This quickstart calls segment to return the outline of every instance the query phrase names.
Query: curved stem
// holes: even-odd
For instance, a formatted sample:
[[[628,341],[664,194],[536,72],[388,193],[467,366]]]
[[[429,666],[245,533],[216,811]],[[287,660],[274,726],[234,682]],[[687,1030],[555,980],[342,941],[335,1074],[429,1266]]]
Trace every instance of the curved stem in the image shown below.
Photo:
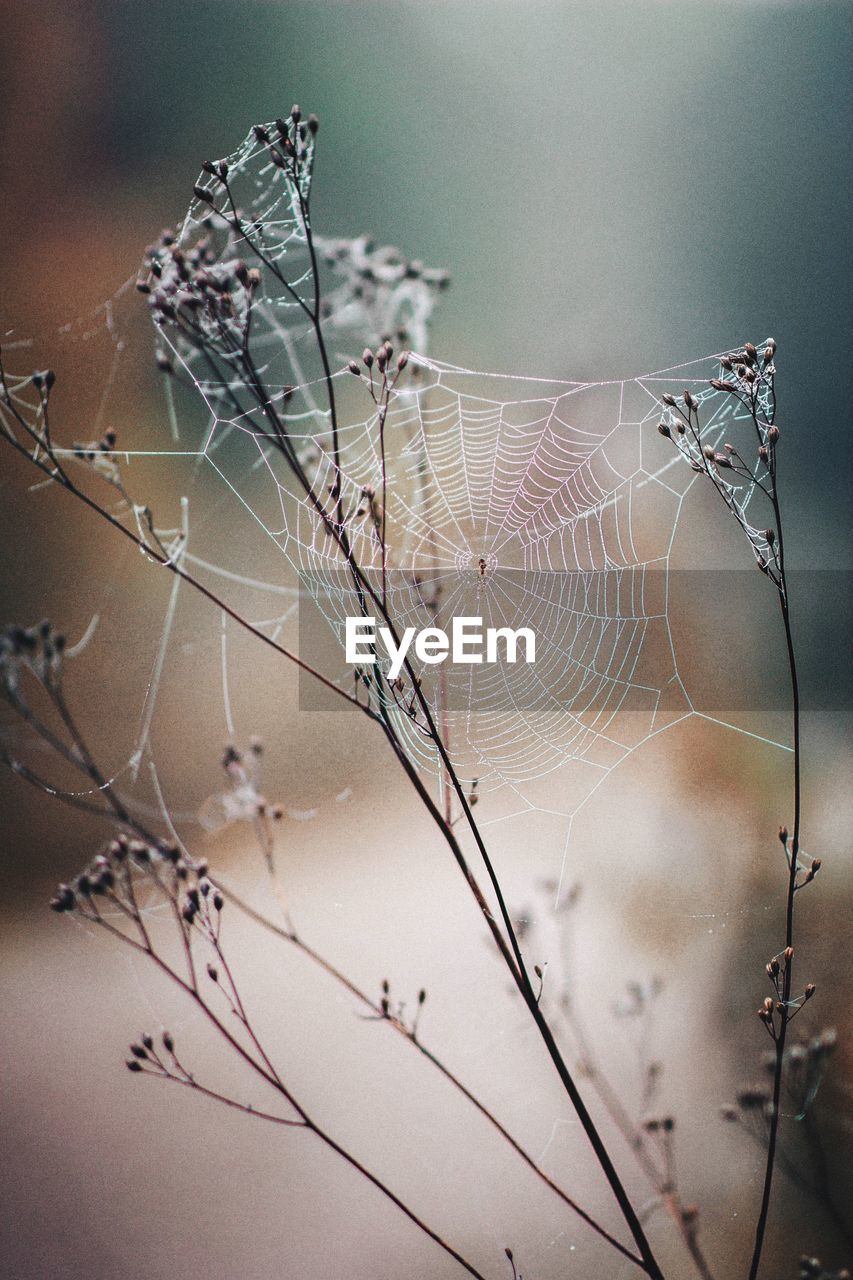
[[[774,449],[771,455],[771,473],[773,481],[772,502],[778,536],[779,594],[790,680],[793,748],[792,783],[794,807],[785,911],[785,948],[794,948],[794,911],[798,865],[802,792],[801,777],[801,724],[799,683],[791,623],[784,551],[784,542],[781,513],[776,484],[776,458]],[[793,959],[789,959],[784,970],[779,1031],[776,1038],[771,1110],[767,1153],[761,1201],[748,1280],[755,1280],[759,1272],[767,1225],[778,1140],[785,1047],[790,1016],[790,1001],[793,979]]]

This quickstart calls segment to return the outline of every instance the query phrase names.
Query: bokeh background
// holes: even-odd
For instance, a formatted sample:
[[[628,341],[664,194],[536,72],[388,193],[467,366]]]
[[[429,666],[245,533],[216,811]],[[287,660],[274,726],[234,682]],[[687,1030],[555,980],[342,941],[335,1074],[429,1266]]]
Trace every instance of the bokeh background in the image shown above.
[[[770,332],[778,339],[790,558],[797,568],[834,575],[797,617],[807,695],[805,844],[825,865],[802,907],[799,952],[820,993],[797,1025],[806,1033],[835,1025],[840,1043],[817,1105],[839,1202],[844,1203],[851,1142],[849,699],[837,655],[849,654],[850,477],[846,376],[850,363],[850,4],[805,3],[209,3],[4,3],[2,7],[0,327],[20,362],[50,363],[64,321],[89,314],[135,270],[145,244],[183,212],[201,160],[231,150],[254,121],[285,113],[294,99],[323,119],[314,224],[334,236],[369,232],[453,274],[431,338],[433,353],[458,365],[548,377],[609,378],[669,366]],[[125,957],[44,910],[53,884],[80,869],[102,832],[0,778],[4,1029],[2,1273],[19,1280],[50,1276],[98,1278],[450,1277],[455,1270],[368,1189],[319,1149],[123,1072],[123,1045],[164,1020],[197,1043],[197,1061],[240,1089],[190,1016]],[[743,1275],[760,1186],[760,1150],[718,1117],[739,1083],[753,1079],[764,1043],[754,1017],[765,960],[776,948],[784,883],[774,829],[788,817],[786,757],[740,735],[694,720],[635,755],[575,824],[569,875],[583,885],[566,953],[541,887],[560,864],[552,830],[534,825],[497,839],[514,906],[534,921],[532,942],[555,969],[567,962],[598,1053],[636,1110],[641,1090],[631,1033],[611,1010],[629,980],[664,982],[650,1036],[665,1069],[663,1099],[676,1116],[681,1186],[702,1208],[702,1237],[718,1278]],[[238,736],[264,735],[268,793],[317,817],[284,825],[284,889],[302,931],[371,991],[386,977],[407,997],[427,984],[430,1040],[565,1182],[605,1215],[612,1211],[451,865],[367,732],[335,717],[299,715],[293,677],[235,638],[229,675]],[[513,1244],[526,1277],[609,1280],[624,1273],[528,1179],[484,1125],[385,1029],[360,1020],[335,987],[234,920],[234,944],[274,1051],[314,1111],[493,1276],[504,1276],[502,1246]],[[51,616],[75,637],[98,611],[103,620],[75,678],[79,711],[108,765],[121,769],[137,734],[170,586],[73,505],[39,489],[13,457],[0,455],[3,622]],[[174,813],[189,819],[220,784],[217,759],[225,736],[217,618],[184,598],[152,727],[160,778]],[[677,626],[693,663],[727,672],[731,639],[760,654],[782,644],[775,615],[758,579],[749,613],[723,620],[688,602]],[[785,1280],[804,1249],[837,1266],[852,1261],[826,1214],[779,1175],[765,1275]],[[675,550],[682,567],[749,564],[700,493]],[[110,409],[124,439],[157,428],[163,405],[142,344]],[[80,350],[61,367],[68,438],[85,433],[101,400],[99,354]],[[266,893],[251,841],[236,828],[196,843],[259,902]],[[665,1214],[650,1226],[674,1277],[690,1271]],[[751,713],[750,727],[775,738],[787,732],[777,697]],[[344,785],[354,793],[345,811],[334,802]]]

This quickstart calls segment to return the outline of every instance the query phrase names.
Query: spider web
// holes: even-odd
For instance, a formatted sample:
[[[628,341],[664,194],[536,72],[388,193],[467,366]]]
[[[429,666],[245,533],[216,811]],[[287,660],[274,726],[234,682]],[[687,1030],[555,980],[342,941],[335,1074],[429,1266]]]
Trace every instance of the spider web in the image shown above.
[[[235,334],[252,306],[252,341],[269,406],[283,417],[313,494],[339,492],[354,556],[375,583],[383,572],[383,551],[371,498],[383,493],[388,611],[397,626],[420,628],[474,613],[489,627],[532,627],[537,636],[536,663],[420,671],[425,693],[459,776],[496,798],[489,823],[536,807],[536,782],[558,768],[571,768],[574,778],[558,809],[569,820],[616,766],[651,737],[698,713],[679,670],[669,619],[669,561],[686,494],[696,477],[656,434],[662,392],[689,388],[700,405],[703,441],[716,448],[749,428],[742,404],[708,385],[720,372],[719,355],[624,380],[572,383],[459,369],[427,355],[428,323],[447,276],[368,240],[315,239],[313,261],[306,230],[314,142],[303,129],[303,176],[291,183],[270,156],[271,124],[249,134],[227,161],[227,197],[208,165],[180,229],[149,248],[139,282],[150,302],[166,409],[150,442],[101,450],[96,439],[116,411],[117,369],[128,351],[139,304],[130,281],[94,316],[64,328],[73,344],[103,345],[110,359],[103,395],[91,422],[92,442],[59,453],[98,470],[107,483],[144,458],[153,493],[181,498],[181,522],[156,533],[178,559],[275,638],[292,623],[297,599],[313,601],[341,653],[344,618],[360,613],[358,594],[318,508],[258,424],[258,406],[247,401],[244,372],[222,336],[222,359],[211,361],[169,322],[169,309],[195,305],[182,263],[200,264],[213,288],[230,291]],[[373,375],[354,378],[344,367],[364,346],[387,339],[413,350],[405,376],[392,391],[384,415],[371,394]],[[411,713],[411,691],[402,686],[387,708],[412,758],[445,785],[436,750]],[[132,764],[144,756],[178,600],[177,580],[163,625]],[[323,326],[334,366],[327,384],[306,313],[317,279],[322,282]],[[28,372],[7,382],[18,408],[37,418]],[[264,291],[253,298],[233,281],[258,259]],[[134,494],[129,511],[123,497],[114,508],[144,531],[145,510]],[[222,670],[229,733],[235,732],[227,690],[227,636],[223,617]],[[238,209],[260,252],[227,223]],[[756,494],[738,484],[738,502],[747,513]],[[327,386],[338,403],[335,440]],[[334,676],[351,691],[351,668]]]

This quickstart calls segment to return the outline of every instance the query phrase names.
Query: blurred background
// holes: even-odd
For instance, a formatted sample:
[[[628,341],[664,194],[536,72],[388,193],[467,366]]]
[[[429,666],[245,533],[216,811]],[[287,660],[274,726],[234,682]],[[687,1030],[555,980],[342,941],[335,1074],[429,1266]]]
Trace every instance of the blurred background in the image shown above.
[[[0,333],[15,371],[56,363],[62,434],[90,439],[110,364],[97,342],[67,346],[60,327],[94,312],[136,269],[146,243],[182,216],[202,159],[231,151],[254,122],[286,113],[294,99],[322,118],[313,221],[327,235],[371,233],[453,276],[433,326],[431,353],[460,366],[544,377],[594,379],[640,374],[771,334],[777,339],[789,558],[802,573],[804,608],[793,604],[804,669],[806,774],[804,844],[825,866],[801,903],[798,952],[819,993],[796,1025],[806,1037],[835,1026],[840,1039],[813,1113],[828,1153],[827,1177],[839,1205],[849,1199],[851,1127],[849,695],[835,674],[849,652],[850,476],[845,377],[850,365],[850,5],[811,3],[214,3],[4,2],[2,9]],[[88,859],[104,830],[0,776],[4,1179],[1,1272],[19,1280],[50,1276],[97,1278],[452,1277],[456,1268],[322,1148],[123,1071],[125,1043],[164,1021],[194,1045],[195,1062],[238,1092],[245,1087],[185,1008],[122,953],[45,911],[46,897]],[[577,818],[566,876],[581,889],[573,912],[555,919],[547,884],[559,871],[563,835],[544,819],[495,827],[495,851],[536,958],[569,981],[596,1053],[634,1115],[642,1111],[643,1060],[664,1063],[659,1106],[675,1115],[679,1186],[701,1209],[701,1237],[717,1280],[744,1275],[761,1183],[761,1148],[719,1115],[740,1086],[761,1078],[763,965],[778,946],[784,875],[775,829],[789,818],[789,758],[753,739],[695,719],[639,750]],[[264,788],[291,809],[281,836],[283,890],[302,934],[372,993],[385,977],[404,1000],[429,987],[423,1035],[566,1186],[615,1227],[613,1209],[519,1007],[514,1004],[453,866],[366,728],[334,716],[299,714],[294,678],[244,640],[230,638],[229,683],[237,739],[260,732],[266,744]],[[507,1275],[502,1247],[512,1244],[526,1279],[608,1280],[630,1274],[522,1169],[486,1125],[386,1028],[358,1019],[352,1001],[307,963],[233,919],[234,948],[269,1042],[308,1107],[492,1277]],[[143,718],[171,585],[63,496],[43,491],[10,451],[0,454],[3,623],[51,617],[75,639],[98,612],[101,624],[74,672],[74,701],[107,769],[123,770]],[[229,732],[223,707],[219,618],[183,594],[151,728],[161,786],[187,837],[255,901],[274,910],[253,843],[241,827],[205,835],[191,819],[222,783],[218,757]],[[778,1175],[764,1275],[795,1280],[798,1254],[809,1250],[836,1268],[853,1260],[832,1217],[783,1171]],[[782,641],[774,606],[757,574],[753,607],[725,621],[688,600],[674,625],[696,670],[725,669],[731,649],[775,655]],[[127,354],[109,423],[131,442],[163,429],[161,390],[143,340]],[[748,556],[707,495],[695,491],[673,554],[679,567],[748,566]],[[650,1210],[649,1230],[673,1278],[692,1272],[667,1214]],[[653,1017],[617,1015],[627,984],[659,977]],[[777,696],[749,712],[754,733],[785,739],[784,705]],[[620,1163],[640,1203],[651,1194],[614,1133]],[[792,1160],[807,1160],[808,1134],[789,1121]],[[806,586],[814,570],[824,572],[818,598]],[[154,493],[168,510],[178,490]]]

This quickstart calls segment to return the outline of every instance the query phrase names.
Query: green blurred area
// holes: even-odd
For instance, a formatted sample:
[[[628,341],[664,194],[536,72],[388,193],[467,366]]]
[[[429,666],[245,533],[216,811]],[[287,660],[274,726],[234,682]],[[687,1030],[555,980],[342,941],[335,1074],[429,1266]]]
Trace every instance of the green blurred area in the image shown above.
[[[791,541],[799,564],[850,564],[850,542],[837,534],[849,508],[850,452],[835,436],[844,429],[851,273],[847,208],[851,186],[850,5],[845,3],[416,3],[84,3],[56,0],[4,6],[3,321],[25,327],[32,311],[59,321],[74,290],[90,300],[134,269],[140,249],[162,224],[181,215],[201,159],[229,151],[255,120],[272,118],[297,100],[323,119],[314,220],[329,235],[369,232],[453,273],[454,285],[434,334],[435,354],[463,366],[571,378],[623,376],[667,366],[771,332],[777,337],[791,470],[802,490]]]

